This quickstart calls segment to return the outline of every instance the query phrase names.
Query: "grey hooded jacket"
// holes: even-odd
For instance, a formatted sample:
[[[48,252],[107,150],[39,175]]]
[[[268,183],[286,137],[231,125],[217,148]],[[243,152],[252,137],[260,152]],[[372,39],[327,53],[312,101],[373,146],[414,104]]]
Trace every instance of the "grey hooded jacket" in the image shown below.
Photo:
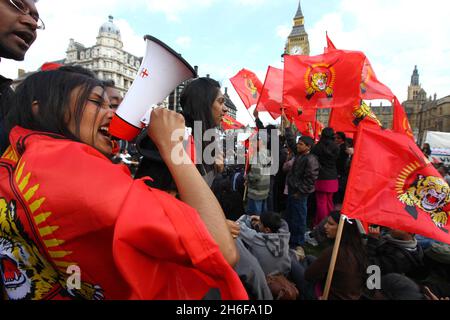
[[[286,275],[290,272],[291,266],[291,262],[289,254],[289,242],[290,234],[287,222],[282,219],[282,225],[277,233],[264,233],[258,232],[252,228],[251,223],[250,216],[246,215],[242,215],[237,222],[240,224],[240,233],[239,238],[243,241],[250,251],[258,260],[266,276],[268,275],[281,273]]]

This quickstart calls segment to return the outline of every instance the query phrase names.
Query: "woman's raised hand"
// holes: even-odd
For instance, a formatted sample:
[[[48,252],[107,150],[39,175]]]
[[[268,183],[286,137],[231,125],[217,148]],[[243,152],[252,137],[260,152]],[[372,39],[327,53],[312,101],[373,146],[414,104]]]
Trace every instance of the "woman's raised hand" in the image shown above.
[[[163,157],[171,154],[172,149],[183,142],[185,130],[185,121],[182,115],[164,108],[157,108],[151,112],[151,120],[147,132],[148,136],[151,138],[158,148]]]

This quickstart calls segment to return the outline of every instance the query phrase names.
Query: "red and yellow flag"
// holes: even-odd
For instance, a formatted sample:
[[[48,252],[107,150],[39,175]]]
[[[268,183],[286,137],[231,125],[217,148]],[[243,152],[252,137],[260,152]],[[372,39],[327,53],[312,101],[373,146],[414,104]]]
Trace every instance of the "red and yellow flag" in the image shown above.
[[[412,130],[407,116],[403,107],[400,103],[396,97],[394,97],[394,105],[393,126],[393,131],[405,134],[414,140],[414,135]]]
[[[371,65],[370,61],[366,58],[364,63],[363,72],[362,70],[361,88],[362,98],[368,100],[381,99],[385,99],[391,101],[394,97],[394,95],[390,89],[385,85],[379,81],[375,74],[375,72]]]
[[[222,121],[221,125],[224,131],[225,130],[240,129],[245,127],[245,126],[233,118],[227,115],[224,115],[223,119],[222,117]]]
[[[263,85],[256,75],[255,73],[246,69],[242,69],[233,77],[229,79],[247,109],[249,109],[252,105],[257,104],[262,90]]]
[[[365,123],[366,125],[380,127],[382,126],[382,124],[377,117],[369,105],[367,105],[363,100],[359,104],[352,107],[335,108],[331,110],[329,124],[335,131],[349,132],[357,132],[359,124]]]
[[[363,125],[359,127],[358,136],[347,186],[342,212],[352,218],[371,223],[422,235],[450,244],[450,188],[437,171],[409,136],[391,131],[367,127]]]
[[[319,121],[313,120],[315,121],[304,121],[296,119],[293,119],[295,125],[302,136],[308,136],[318,141],[320,138],[321,133],[324,127],[324,125]]]
[[[149,187],[141,180],[133,180],[128,169],[112,164],[110,160],[88,145],[72,141],[60,136],[27,130],[15,126],[10,135],[11,146],[0,161],[0,281],[7,297],[14,300],[67,299],[79,299],[96,300],[104,299],[185,300],[201,300],[211,288],[219,288],[223,299],[246,299],[247,295],[238,276],[224,258],[196,210],[166,193]],[[71,280],[78,277],[79,282]]]
[[[327,32],[326,31],[326,36],[327,46],[324,51],[325,53],[329,52],[333,50],[336,50],[336,48],[334,44],[330,38],[329,37]]]
[[[287,110],[289,108],[296,109],[300,107],[305,109],[310,108],[335,108],[358,104],[360,99],[360,87],[362,70],[365,58],[364,53],[338,50],[334,50],[322,55],[314,56],[285,56],[283,102]]]

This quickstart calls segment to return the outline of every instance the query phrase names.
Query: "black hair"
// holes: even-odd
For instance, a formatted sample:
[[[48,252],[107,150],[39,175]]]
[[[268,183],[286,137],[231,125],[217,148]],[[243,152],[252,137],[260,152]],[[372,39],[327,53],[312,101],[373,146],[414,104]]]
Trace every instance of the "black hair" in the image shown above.
[[[430,156],[432,152],[431,149],[430,144],[428,143],[424,143],[423,146],[422,151],[425,155]]]
[[[93,89],[98,86],[102,87],[102,83],[83,68],[76,66],[74,67],[65,67],[55,70],[38,72],[29,76],[17,87],[15,96],[11,103],[11,108],[6,120],[6,126],[8,133],[16,124],[27,129],[62,135],[73,140],[79,141],[80,127],[81,121],[86,103]],[[74,134],[69,131],[67,124],[70,120],[67,115],[74,116],[76,127],[76,131]],[[69,111],[72,99],[75,99],[75,111],[72,115]],[[74,89],[79,89],[77,96],[73,97]],[[38,109],[33,109],[33,103],[38,103]]]
[[[76,73],[79,74],[84,75],[90,78],[94,79],[98,79],[95,73],[94,72],[79,65],[73,65],[69,66],[62,66],[58,68],[58,70],[66,72]]]
[[[301,141],[306,145],[310,147],[313,147],[314,145],[314,139],[308,136],[301,136],[298,140],[298,142],[297,143]]]
[[[345,143],[348,148],[350,148],[354,147],[354,140],[351,138],[346,138]]]
[[[419,285],[409,278],[403,275],[394,273],[390,273],[381,277],[381,291],[384,297],[388,300],[426,300],[425,295],[421,291],[421,289]]]
[[[279,213],[274,212],[270,211],[265,211],[267,212],[263,212],[260,216],[260,220],[261,222],[264,226],[265,227],[270,229],[272,233],[277,233],[279,230],[282,224],[282,219]]]
[[[339,148],[337,144],[335,142],[335,134],[333,129],[329,127],[322,129],[320,140],[316,146],[317,149],[312,151],[312,153],[319,152],[318,150],[325,155],[330,156],[337,156],[339,152]]]
[[[194,121],[201,121],[203,125],[203,134],[206,130],[216,127],[212,114],[212,106],[220,90],[220,83],[210,78],[197,78],[189,83],[182,92],[180,98],[180,104],[182,108],[185,119],[186,125],[193,128]]]
[[[203,152],[207,146],[212,142],[210,141],[203,141],[203,136],[206,131],[215,127],[216,127],[212,113],[212,107],[220,91],[220,83],[213,79],[204,77],[202,78],[198,78],[190,82],[183,90],[180,97],[180,104],[182,108],[182,113],[185,119],[186,126],[189,127],[194,128],[194,122],[197,121],[202,123],[202,136],[199,137],[194,134],[196,134],[195,130],[192,131],[196,146],[202,146],[201,152]],[[210,169],[212,167],[205,164],[202,164],[206,167]]]
[[[340,137],[339,138],[345,142],[346,140],[346,136],[344,132],[338,131],[340,132],[336,132],[336,136]]]
[[[365,245],[363,243],[363,238],[357,224],[356,220],[345,220],[344,226],[342,234],[340,246],[341,250],[346,250],[354,256],[358,264],[359,269],[362,273],[365,280],[368,263],[367,252]],[[341,211],[332,211],[329,215],[338,225],[341,217]]]
[[[114,80],[110,79],[108,80],[103,80],[102,83],[105,88],[115,88],[115,84]]]

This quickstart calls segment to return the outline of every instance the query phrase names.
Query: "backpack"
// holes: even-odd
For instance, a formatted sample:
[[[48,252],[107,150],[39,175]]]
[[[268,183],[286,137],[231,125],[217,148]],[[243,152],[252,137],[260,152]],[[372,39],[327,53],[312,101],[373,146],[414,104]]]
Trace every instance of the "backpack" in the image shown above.
[[[282,274],[277,274],[275,275],[270,275],[266,276],[266,280],[269,287],[272,293],[274,300],[296,300],[299,296],[299,292],[295,285],[290,281]]]

